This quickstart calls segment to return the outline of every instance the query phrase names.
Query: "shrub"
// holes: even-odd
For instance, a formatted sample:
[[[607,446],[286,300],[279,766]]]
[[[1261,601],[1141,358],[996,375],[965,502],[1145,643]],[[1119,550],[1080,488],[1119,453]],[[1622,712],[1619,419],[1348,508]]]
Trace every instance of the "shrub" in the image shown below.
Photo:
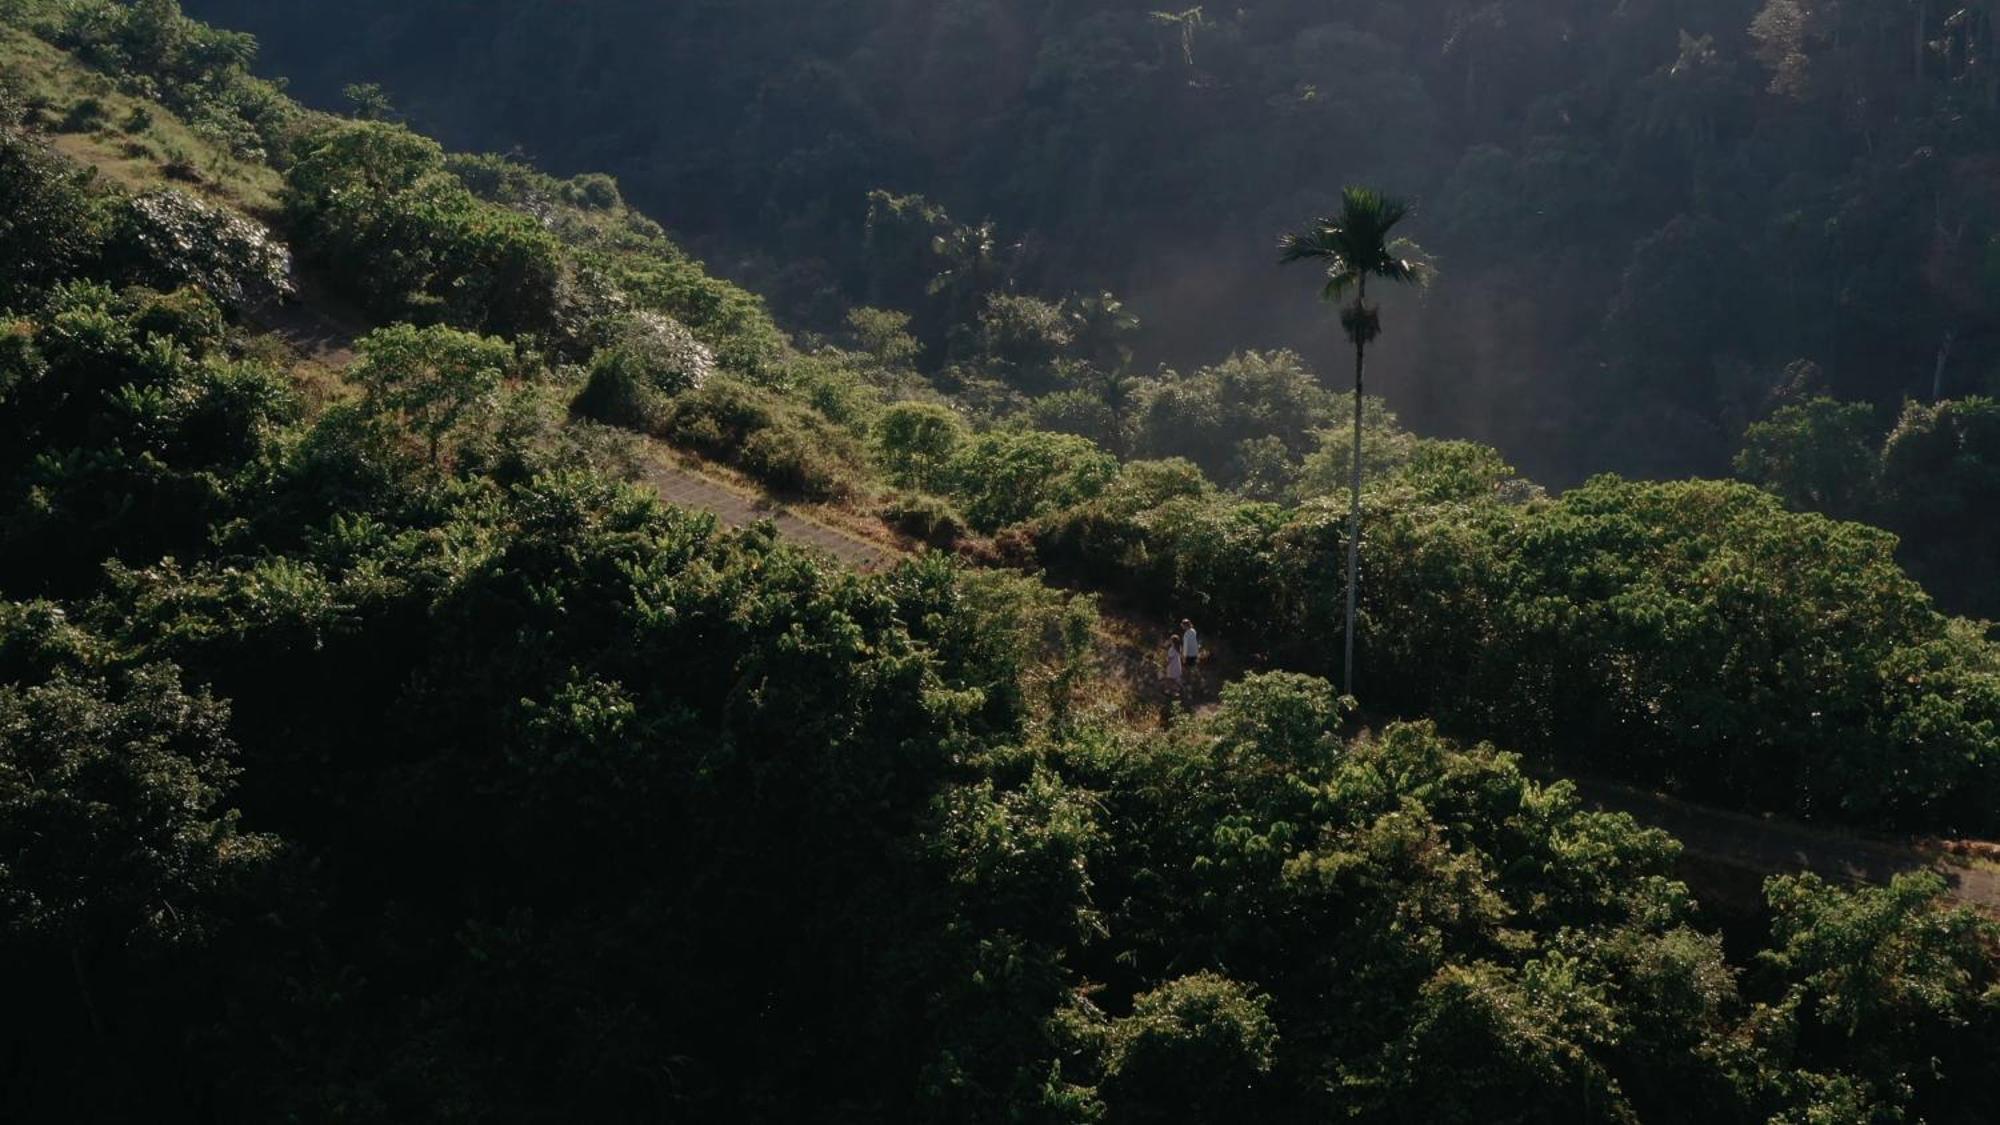
[[[981,354],[1012,385],[1032,394],[1050,390],[1058,380],[1058,362],[1073,341],[1070,319],[1061,305],[1025,295],[1000,293],[989,298],[979,317],[978,337]]]
[[[227,359],[223,315],[206,295],[193,287],[170,294],[71,283],[51,293],[41,316],[0,341],[0,386],[6,386],[7,409],[0,412],[0,571],[7,589],[73,593],[101,579],[106,558],[141,564],[205,548],[216,523],[233,517],[267,476],[278,430],[294,415],[294,398],[280,373]]]
[[[602,173],[587,173],[575,177],[564,186],[563,194],[565,201],[588,210],[611,211],[623,206],[624,201],[617,182],[613,177]]]
[[[127,204],[117,245],[140,282],[162,289],[196,285],[230,310],[241,311],[293,293],[291,252],[261,225],[171,188],[141,195]]]
[[[72,170],[32,141],[0,128],[0,308],[14,306],[63,279],[75,276],[97,257],[103,244],[103,202],[90,186],[89,178]]]
[[[1135,998],[1132,1014],[1112,1024],[1104,1092],[1112,1123],[1256,1121],[1273,1066],[1278,1033],[1267,1011],[1267,1001],[1227,977],[1206,972],[1176,979]]]
[[[663,421],[665,404],[661,395],[628,368],[618,365],[593,365],[585,386],[571,404],[574,415],[650,433],[659,429]]]
[[[1081,436],[1113,451],[1125,449],[1129,444],[1125,423],[1099,394],[1083,389],[1071,389],[1050,394],[1035,400],[1029,410],[1028,420],[1037,429]]]
[[[659,427],[667,402],[672,396],[701,387],[716,370],[715,355],[678,321],[661,313],[643,312],[618,319],[608,330],[610,340],[596,349],[592,356],[587,384],[572,407],[577,413],[603,421],[650,432]]]
[[[661,394],[672,395],[700,387],[716,371],[715,355],[678,321],[661,313],[641,312],[623,319],[613,330],[611,343],[598,349],[591,364],[593,376],[600,372],[615,372]]]
[[[815,436],[803,427],[779,425],[759,430],[749,435],[735,459],[738,466],[773,489],[818,500],[842,499],[852,492],[854,484],[850,468],[827,456],[816,446]]]
[[[67,112],[58,127],[64,133],[84,133],[93,132],[105,126],[107,122],[105,107],[101,99],[94,96],[85,96],[74,103]]]
[[[868,354],[886,369],[903,369],[913,367],[921,352],[921,345],[910,332],[911,318],[909,314],[895,310],[862,307],[850,310],[846,318],[849,339],[854,347]]]
[[[1318,386],[1314,374],[1295,353],[1281,351],[1268,353],[1246,352],[1187,376],[1168,376],[1148,397],[1138,419],[1137,448],[1145,456],[1159,457],[1181,456],[1193,461],[1213,478],[1227,485],[1235,483],[1239,450],[1243,441],[1271,437],[1279,439],[1294,459],[1311,450],[1314,431],[1340,420],[1335,400]]]
[[[898,486],[919,490],[938,487],[945,467],[966,438],[968,428],[954,409],[941,403],[905,402],[893,405],[883,412],[876,425],[875,440],[880,459]]]
[[[502,340],[481,337],[442,326],[417,327],[401,323],[369,333],[355,344],[360,357],[352,376],[368,393],[363,407],[373,412],[401,416],[408,428],[425,438],[431,465],[438,466],[445,437],[479,410],[491,405],[515,358],[513,348]]]
[[[545,329],[555,321],[562,257],[556,240],[529,217],[479,200],[446,168],[440,147],[393,124],[345,121],[307,138],[288,174],[287,212],[301,239],[332,272],[341,287],[380,314],[422,321],[442,321],[461,328],[511,335]]]
[[[1061,510],[1099,495],[1119,473],[1116,460],[1087,440],[1076,436],[1029,431],[988,433],[971,440],[953,456],[942,475],[945,486],[975,527],[987,532]]]
[[[299,110],[272,87],[247,73],[256,52],[256,41],[247,34],[216,29],[183,16],[177,0],[141,0],[128,4],[105,0],[70,0],[59,7],[56,19],[42,23],[40,33],[117,80],[126,90],[147,99],[164,101],[184,115],[199,132],[215,138],[239,159],[262,159],[271,140],[280,134]]]
[[[161,168],[162,174],[168,179],[183,183],[198,184],[202,182],[203,178],[193,155],[184,148],[174,147],[167,150]]]
[[[853,440],[807,409],[733,378],[718,377],[670,401],[659,416],[654,431],[660,437],[737,467],[775,489],[815,499],[835,499],[853,492],[859,458]]]
[[[1785,511],[1776,499],[1747,486],[1715,482],[1645,484],[1600,478],[1552,502],[1505,504],[1498,458],[1456,444],[1424,443],[1411,463],[1365,499],[1359,655],[1371,705],[1396,714],[1429,714],[1462,729],[1706,800],[1845,822],[1973,833],[1992,831],[2000,776],[2000,651],[1974,627],[1951,624],[1893,562],[1893,537],[1869,528]],[[1162,611],[1197,606],[1217,631],[1287,667],[1316,671],[1337,669],[1346,505],[1316,500],[1294,509],[1206,498],[1152,470],[1161,501],[1121,479],[1099,499],[1034,525],[1038,559],[1052,570],[1148,600]]]
[[[969,524],[946,500],[926,494],[910,492],[896,492],[877,509],[877,513],[888,525],[899,533],[941,550],[951,551],[972,532]]]

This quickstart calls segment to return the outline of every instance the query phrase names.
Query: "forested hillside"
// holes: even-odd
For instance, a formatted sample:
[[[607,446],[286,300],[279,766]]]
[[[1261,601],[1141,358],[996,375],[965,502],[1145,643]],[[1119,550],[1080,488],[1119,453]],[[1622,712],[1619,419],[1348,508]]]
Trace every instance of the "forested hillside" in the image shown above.
[[[1860,406],[1789,392],[1742,446],[1744,482],[1595,480],[1552,498],[1488,446],[1419,436],[1380,400],[1335,393],[1296,352],[1252,349],[1154,374],[1136,356],[1143,329],[1118,296],[1006,284],[998,237],[913,196],[878,193],[798,239],[867,264],[817,327],[712,274],[601,172],[559,178],[517,158],[447,151],[361,88],[344,114],[305,108],[255,70],[253,38],[185,18],[175,0],[0,0],[0,1039],[0,1118],[8,1121],[1393,1122],[1979,1122],[2000,1079],[2000,926],[1926,871],[1874,887],[1772,877],[1755,917],[1722,913],[1688,887],[1674,838],[1584,804],[1566,775],[1621,779],[1744,810],[1883,834],[2000,835],[2000,649],[1984,624],[1941,612],[1871,521],[1931,520],[1927,566],[1980,555],[1944,504],[1979,505],[1991,399],[1914,406],[1885,441]],[[879,575],[664,502],[638,481],[667,458],[871,530],[902,559]],[[1219,660],[1207,689],[1166,701],[1119,629],[1160,630],[1193,613]],[[1338,695],[1339,580],[1350,545],[1364,560],[1356,699]],[[1365,531],[1356,544],[1335,494],[1356,466],[1337,423],[1361,416]],[[755,7],[684,10],[715,66]],[[1214,25],[1191,14],[1146,66],[1206,59]],[[1385,342],[1417,339],[1432,313],[1391,306]],[[767,28],[774,43],[847,34],[829,19]],[[608,21],[651,9],[582,4]]]
[[[775,296],[787,315],[829,328],[845,303],[920,296],[925,283],[864,238],[871,189],[927,195],[964,225],[995,220],[1007,277],[1044,296],[1117,291],[1148,322],[1140,358],[1188,369],[1244,346],[1290,346],[1331,367],[1338,342],[1267,267],[1270,242],[1301,216],[1326,210],[1342,182],[1374,182],[1417,201],[1450,282],[1406,314],[1418,329],[1384,351],[1387,395],[1420,430],[1491,441],[1537,477],[1564,484],[1604,469],[1644,475],[1725,472],[1744,426],[1769,411],[1795,360],[1813,364],[1819,391],[1881,409],[1880,437],[1903,399],[1993,392],[2000,341],[2000,46],[1987,0],[1262,0],[1161,9],[1153,0],[857,0],[836,4],[393,0],[196,0],[192,9],[263,36],[271,63],[317,105],[338,105],[344,83],[376,81],[412,120],[466,147],[524,151],[555,169],[615,171],[635,200]]]

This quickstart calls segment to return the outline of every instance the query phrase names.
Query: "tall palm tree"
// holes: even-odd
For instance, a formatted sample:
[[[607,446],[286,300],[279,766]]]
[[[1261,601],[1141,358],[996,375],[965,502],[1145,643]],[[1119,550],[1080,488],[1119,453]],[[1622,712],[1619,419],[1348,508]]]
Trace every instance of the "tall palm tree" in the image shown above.
[[[1366,188],[1348,187],[1343,192],[1341,213],[1335,217],[1315,219],[1306,230],[1285,236],[1281,242],[1281,263],[1309,260],[1323,264],[1327,278],[1321,294],[1328,302],[1338,302],[1352,291],[1353,301],[1341,309],[1341,323],[1355,350],[1353,453],[1346,595],[1344,692],[1352,696],[1354,688],[1354,646],[1359,570],[1362,464],[1362,422],[1365,349],[1380,333],[1379,307],[1369,305],[1365,296],[1369,277],[1421,286],[1428,284],[1432,271],[1413,242],[1391,237],[1390,231],[1410,213],[1407,205]]]

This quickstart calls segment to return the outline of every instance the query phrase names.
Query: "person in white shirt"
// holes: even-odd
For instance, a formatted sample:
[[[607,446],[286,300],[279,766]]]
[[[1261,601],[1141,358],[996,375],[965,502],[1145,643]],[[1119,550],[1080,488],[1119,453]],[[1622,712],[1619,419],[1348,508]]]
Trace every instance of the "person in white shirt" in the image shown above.
[[[1200,667],[1202,651],[1196,629],[1188,618],[1180,621],[1182,653],[1187,676],[1190,686],[1199,685]]]
[[[1164,691],[1168,696],[1176,698],[1180,696],[1183,685],[1184,669],[1183,642],[1180,635],[1170,634],[1167,644],[1164,668]]]

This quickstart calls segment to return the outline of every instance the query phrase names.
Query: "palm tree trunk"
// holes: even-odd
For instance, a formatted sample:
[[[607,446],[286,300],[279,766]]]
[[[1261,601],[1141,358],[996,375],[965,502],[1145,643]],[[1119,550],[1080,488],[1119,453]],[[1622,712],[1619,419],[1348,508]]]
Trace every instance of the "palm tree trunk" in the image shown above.
[[[1955,330],[1946,330],[1936,358],[1931,395],[1932,402],[1935,404],[1941,400],[1944,373],[1952,350],[1955,336]]]
[[[1354,695],[1355,641],[1359,566],[1362,466],[1362,437],[1365,337],[1357,331],[1354,342],[1356,355],[1354,396],[1353,455],[1351,470],[1351,503],[1348,545],[1345,624],[1344,675],[1344,695]],[[1365,310],[1365,275],[1359,282],[1356,301],[1357,315]]]
[[[1913,81],[1920,83],[1924,77],[1925,61],[1927,50],[1927,25],[1925,0],[1916,0],[1914,16],[1914,31],[1912,47],[1913,71]]]
[[[78,946],[73,940],[68,947],[69,958],[78,995],[88,1020],[94,1039],[101,1042],[105,1037],[105,1026],[94,1000]]]

